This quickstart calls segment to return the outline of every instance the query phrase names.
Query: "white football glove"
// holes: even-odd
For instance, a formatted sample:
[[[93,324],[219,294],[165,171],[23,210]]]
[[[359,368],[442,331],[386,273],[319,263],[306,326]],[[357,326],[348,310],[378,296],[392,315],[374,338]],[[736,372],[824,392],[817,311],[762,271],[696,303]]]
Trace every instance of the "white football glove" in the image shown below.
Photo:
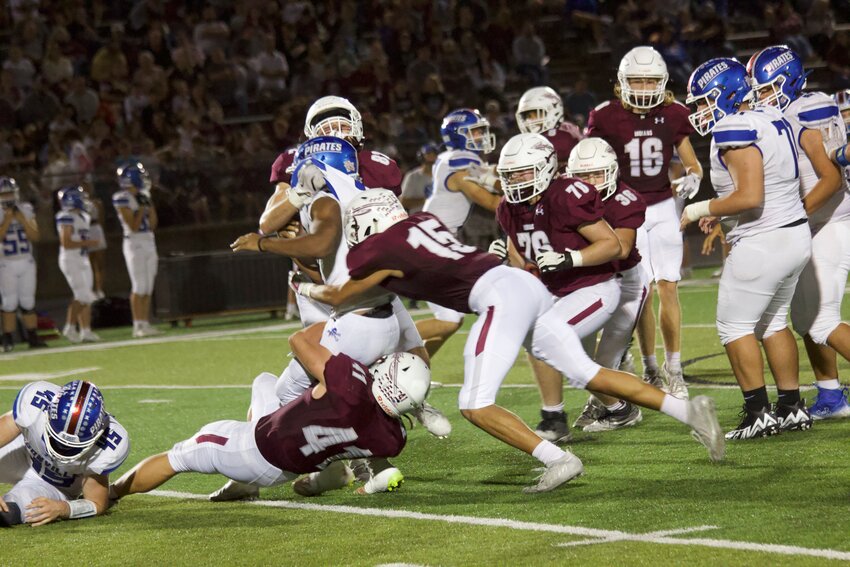
[[[696,173],[690,173],[682,177],[675,179],[671,183],[678,197],[685,199],[692,199],[698,192],[700,187],[701,179]]]
[[[312,198],[317,193],[323,189],[326,185],[325,179],[321,169],[308,160],[298,166],[292,174],[297,177],[297,183],[295,187],[290,187],[287,191],[287,195],[291,204],[299,210],[305,206]]]
[[[471,181],[483,187],[492,193],[499,192],[495,185],[500,181],[495,169],[495,165],[482,164],[484,165],[471,164],[468,169],[464,180]]]
[[[288,283],[291,289],[298,294],[306,297],[310,297],[310,291],[317,285],[313,283],[308,276],[298,271],[289,271]]]
[[[566,254],[553,251],[544,251],[537,254],[535,261],[542,274],[558,270],[582,266],[582,260],[581,252],[569,249],[565,249]]]
[[[501,260],[505,260],[507,257],[507,248],[505,240],[501,239],[496,239],[489,245],[488,252],[495,255],[501,259]]]

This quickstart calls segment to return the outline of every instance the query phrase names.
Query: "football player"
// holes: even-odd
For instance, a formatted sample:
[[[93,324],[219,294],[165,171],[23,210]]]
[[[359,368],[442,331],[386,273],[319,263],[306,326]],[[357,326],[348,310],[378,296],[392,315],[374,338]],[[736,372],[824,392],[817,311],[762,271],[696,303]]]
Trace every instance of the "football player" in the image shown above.
[[[33,256],[32,247],[40,238],[34,210],[30,204],[21,201],[18,185],[12,177],[0,177],[0,234],[3,238],[0,260],[0,296],[2,296],[2,333],[3,351],[8,352],[14,349],[13,334],[17,326],[16,313],[20,306],[30,348],[37,348],[47,346],[37,334],[37,315],[35,311],[36,277],[36,264]]]
[[[106,250],[107,244],[103,226],[104,218],[104,212],[102,200],[93,196],[89,184],[83,183],[81,187],[84,193],[86,210],[90,218],[89,238],[98,242],[92,247],[87,249],[87,253],[91,266],[93,275],[95,299],[101,299],[105,297],[104,291]]]
[[[90,247],[97,246],[98,241],[90,236],[90,218],[87,212],[82,188],[78,186],[68,186],[61,189],[58,193],[61,209],[55,216],[56,226],[60,241],[59,266],[69,285],[73,294],[73,299],[67,310],[67,316],[63,334],[72,343],[100,341],[100,337],[91,330],[91,305],[95,300],[93,288],[93,274],[87,252]]]
[[[132,337],[137,338],[158,335],[162,332],[151,326],[149,322],[151,297],[158,268],[158,258],[154,234],[158,223],[156,209],[151,199],[151,181],[148,173],[141,163],[131,163],[118,169],[117,174],[120,190],[113,194],[112,202],[117,212],[124,233],[123,252],[132,286],[130,298],[133,323]]]
[[[585,342],[586,351],[603,367],[618,369],[649,292],[650,279],[635,245],[637,234],[643,230],[646,205],[639,193],[633,190],[620,180],[616,154],[607,142],[599,138],[585,138],[573,149],[567,167],[567,175],[584,180],[599,191],[604,209],[604,218],[614,230],[620,243],[619,255],[613,264],[620,290],[619,302],[610,318],[604,325],[597,345],[595,335],[590,335]],[[575,424],[587,431],[604,431],[634,425],[642,420],[640,410],[627,402],[602,395],[592,395]]]
[[[322,136],[331,136],[345,139],[356,148],[359,165],[359,174],[365,187],[390,189],[397,195],[401,194],[402,173],[395,161],[382,153],[365,148],[365,137],[361,115],[349,100],[336,96],[326,96],[318,99],[310,106],[305,118],[304,135],[307,140]],[[297,148],[290,148],[280,154],[272,165],[270,177],[270,182],[276,184],[275,192],[268,202],[260,221],[260,228],[263,233],[270,234],[282,229],[298,212],[286,198],[286,191],[290,185]]]
[[[353,199],[346,210],[345,237],[351,247],[347,260],[352,278],[341,286],[296,283],[296,292],[337,306],[379,286],[411,298],[431,301],[465,313],[476,313],[478,318],[471,328],[464,351],[464,384],[459,393],[459,408],[466,419],[496,438],[540,460],[546,468],[536,484],[524,490],[532,493],[552,490],[583,473],[583,465],[576,456],[537,436],[518,416],[495,404],[497,392],[527,336],[534,354],[566,375],[573,385],[605,393],[663,411],[695,429],[697,439],[708,448],[711,460],[722,460],[725,446],[711,399],[701,396],[689,402],[670,396],[629,374],[601,368],[587,357],[574,330],[552,308],[552,296],[540,280],[523,270],[501,265],[500,258],[460,243],[437,217],[425,211],[408,216],[393,193],[381,189],[366,191]],[[580,250],[565,254],[559,263],[580,262]],[[541,216],[548,212],[538,203]],[[532,170],[522,174],[534,176]]]
[[[474,203],[489,211],[496,211],[500,198],[496,193],[499,180],[480,156],[494,151],[496,145],[494,135],[490,133],[488,120],[475,109],[455,109],[445,116],[441,125],[441,135],[447,150],[438,155],[433,168],[433,192],[425,202],[423,210],[437,216],[455,236],[466,220]],[[425,344],[431,358],[451,336],[459,329],[463,322],[463,313],[435,304],[428,305],[434,315],[433,319],[417,320],[417,328]]]
[[[306,496],[345,486],[353,480],[352,471],[341,461],[366,456],[385,458],[399,455],[406,442],[406,431],[399,417],[424,403],[430,384],[430,372],[424,360],[410,353],[394,353],[366,366],[343,354],[335,354],[303,336],[306,329],[290,336],[292,351],[319,383],[282,408],[256,392],[258,383],[275,381],[274,375],[264,373],[257,376],[252,397],[252,420],[245,422],[226,420],[208,424],[190,438],[176,444],[168,451],[143,460],[110,487],[110,497],[114,499],[154,489],[179,473],[192,472],[223,475],[238,483],[241,498],[258,497],[260,487],[274,486],[294,479],[301,474],[309,475],[296,483],[295,491]],[[375,485],[397,487],[402,478],[388,468],[358,491],[371,494]]]
[[[662,384],[662,376],[667,379],[667,388],[678,395],[686,395],[687,390],[683,379],[680,358],[681,330],[681,312],[677,289],[683,257],[683,240],[678,228],[679,222],[668,173],[674,150],[678,153],[686,174],[672,182],[675,192],[683,198],[692,198],[698,192],[702,176],[702,170],[689,139],[692,129],[687,119],[688,110],[665,89],[669,77],[663,57],[653,47],[641,46],[630,50],[620,62],[615,89],[616,99],[599,104],[589,115],[586,135],[604,138],[617,153],[622,179],[640,194],[647,203],[645,233],[638,234],[637,248],[657,288],[660,302],[659,319],[665,351],[664,373],[659,371],[655,356],[655,317],[653,309],[644,309],[638,327],[638,336],[644,364],[644,378],[656,385]]]
[[[39,526],[61,519],[80,519],[102,514],[108,509],[108,478],[110,473],[122,465],[129,453],[130,444],[127,432],[121,424],[105,410],[103,398],[97,387],[88,381],[76,380],[61,387],[42,381],[27,384],[18,393],[11,411],[0,417],[0,482],[14,485],[0,500],[0,527],[24,523]]]
[[[604,208],[598,191],[579,180],[565,175],[556,177],[557,157],[554,146],[540,134],[520,134],[510,139],[502,151],[497,168],[505,195],[497,211],[498,223],[507,236],[508,255],[514,266],[523,267],[530,265],[541,272],[541,280],[555,297],[554,309],[560,319],[572,326],[580,339],[593,335],[609,320],[619,302],[621,290],[614,277],[616,272],[612,261],[619,257],[621,247],[617,235],[604,219]],[[564,411],[562,377],[558,371],[532,360],[535,378],[540,389],[542,404],[541,421],[535,430],[540,437],[555,442],[569,441],[570,436]],[[633,413],[631,404],[616,408],[618,412]]]
[[[717,329],[744,397],[743,419],[738,426],[726,434],[727,439],[746,439],[771,435],[783,430],[804,430],[811,427],[812,419],[800,395],[797,343],[786,322],[788,310],[799,276],[811,256],[811,235],[804,206],[799,193],[799,170],[793,128],[776,107],[767,105],[751,110],[747,101],[751,95],[747,69],[735,59],[717,58],[703,63],[690,75],[687,102],[697,107],[690,117],[693,127],[702,135],[711,132],[711,179],[719,197],[687,205],[681,219],[682,228],[698,220],[703,231],[709,231],[718,220],[726,225],[726,239],[732,247],[720,280],[717,308]],[[763,346],[778,389],[778,401],[774,411],[770,406],[763,376],[764,366],[759,343]]]
[[[804,204],[813,237],[811,259],[801,274],[791,304],[791,319],[795,330],[803,337],[807,353],[817,381],[817,398],[809,410],[814,419],[850,416],[850,408],[839,384],[836,351],[850,361],[850,326],[842,322],[840,309],[850,265],[850,190],[841,171],[828,156],[846,142],[846,129],[834,98],[821,92],[803,92],[807,76],[801,58],[786,46],[767,47],[753,55],[748,66],[756,106],[769,105],[779,108],[791,125],[794,139],[799,141],[799,174]]]
[[[564,110],[562,98],[555,90],[549,87],[535,87],[526,91],[520,98],[515,116],[520,133],[535,133],[543,135],[554,147],[557,155],[558,165],[558,170],[562,171],[568,160],[572,150],[583,137],[578,126],[564,119]]]

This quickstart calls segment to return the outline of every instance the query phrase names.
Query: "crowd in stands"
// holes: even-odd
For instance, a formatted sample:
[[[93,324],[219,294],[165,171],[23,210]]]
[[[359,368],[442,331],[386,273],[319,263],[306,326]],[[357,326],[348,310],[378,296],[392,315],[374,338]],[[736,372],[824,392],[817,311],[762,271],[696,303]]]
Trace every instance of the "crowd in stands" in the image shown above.
[[[19,0],[6,2],[0,18],[3,35],[0,78],[0,169],[18,179],[27,198],[49,208],[54,191],[65,184],[86,181],[106,202],[115,187],[115,167],[131,158],[140,160],[153,175],[161,226],[256,217],[269,193],[268,170],[277,153],[300,142],[305,108],[319,95],[336,94],[350,98],[361,111],[370,146],[399,160],[404,170],[415,165],[417,148],[438,138],[440,120],[452,107],[477,106],[490,118],[497,138],[504,140],[514,131],[513,108],[517,96],[528,86],[552,83],[550,59],[583,61],[586,74],[576,73],[571,84],[552,84],[563,93],[568,111],[579,124],[594,105],[608,97],[613,70],[625,50],[637,44],[653,44],[666,57],[675,89],[681,92],[695,63],[734,51],[727,37],[732,17],[770,30],[772,42],[785,41],[804,56],[824,60],[832,72],[835,88],[850,86],[850,54],[847,31],[833,33],[836,14],[850,15],[850,0],[822,0],[730,2],[723,0],[627,0],[620,2],[593,0],[334,0],[246,0],[238,2],[219,0]],[[553,13],[559,21],[545,33],[540,22]]]

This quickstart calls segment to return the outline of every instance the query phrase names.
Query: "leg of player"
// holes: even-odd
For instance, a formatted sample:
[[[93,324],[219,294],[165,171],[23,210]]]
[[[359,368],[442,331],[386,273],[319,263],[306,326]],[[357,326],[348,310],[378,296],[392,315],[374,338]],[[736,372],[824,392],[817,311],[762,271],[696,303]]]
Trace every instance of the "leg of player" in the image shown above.
[[[778,399],[775,411],[781,431],[796,430],[805,430],[811,427],[812,419],[805,406],[805,401],[801,399],[799,387],[799,356],[796,341],[792,332],[787,327],[782,330],[764,338],[762,342],[770,369],[774,377],[778,392]]]
[[[63,329],[62,333],[70,343],[77,343],[81,342],[78,329],[78,323],[79,313],[81,306],[76,300],[72,300],[68,307],[66,317],[66,323]]]
[[[421,320],[416,322],[416,327],[425,344],[429,357],[433,357],[436,353],[451,336],[453,336],[462,325],[463,319],[459,321],[447,321],[436,319]]]
[[[656,339],[656,320],[653,302],[653,290],[654,286],[650,285],[648,295],[649,299],[646,308],[641,312],[636,329],[638,338],[639,349],[641,353],[643,368],[643,380],[657,387],[661,387],[663,383],[660,367],[658,365],[655,351]]]
[[[2,315],[3,348],[4,352],[12,351],[14,347],[14,341],[13,337],[16,327],[16,310],[11,310],[9,311],[3,310]]]
[[[22,317],[27,334],[27,338],[30,348],[40,348],[48,346],[38,335],[38,316],[34,309],[22,310]]]
[[[130,494],[149,492],[163,484],[178,473],[169,462],[168,453],[164,452],[147,458],[143,460],[113,483],[110,484],[109,494],[110,500],[118,500]]]
[[[687,398],[688,394],[687,387],[684,381],[680,358],[681,316],[681,307],[678,295],[678,282],[661,280],[657,282],[659,301],[659,320],[665,351],[665,362],[662,370],[667,379],[668,390],[674,395]]]
[[[556,443],[562,443],[572,441],[572,436],[567,424],[567,416],[564,410],[563,393],[563,379],[560,373],[542,361],[538,360],[529,351],[528,358],[541,396],[541,420],[534,432],[541,438]]]
[[[817,390],[817,398],[809,410],[814,420],[822,419],[850,417],[850,405],[847,400],[847,388],[842,389],[838,377],[837,356],[835,350],[829,346],[816,344],[809,335],[805,335],[804,340],[809,360],[815,375]],[[850,328],[843,322],[830,336],[836,335],[836,342],[843,340],[843,334]]]

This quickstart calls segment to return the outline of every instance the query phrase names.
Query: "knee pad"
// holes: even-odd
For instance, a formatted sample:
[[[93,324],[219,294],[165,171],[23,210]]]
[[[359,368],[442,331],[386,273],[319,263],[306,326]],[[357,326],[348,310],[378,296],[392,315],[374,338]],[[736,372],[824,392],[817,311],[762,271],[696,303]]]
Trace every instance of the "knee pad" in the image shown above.
[[[808,332],[808,334],[815,343],[819,345],[826,345],[830,335],[842,322],[840,316],[833,314],[818,316]]]
[[[747,324],[717,321],[716,324],[718,335],[721,343],[724,347],[728,344],[747,335],[755,333],[755,329]]]
[[[309,376],[303,368],[300,363],[293,359],[289,365],[277,380],[275,387],[275,392],[279,400],[280,405],[284,406],[297,398],[311,387],[311,380]]]
[[[8,313],[15,312],[18,307],[18,297],[16,293],[3,293],[2,298],[2,311]]]

